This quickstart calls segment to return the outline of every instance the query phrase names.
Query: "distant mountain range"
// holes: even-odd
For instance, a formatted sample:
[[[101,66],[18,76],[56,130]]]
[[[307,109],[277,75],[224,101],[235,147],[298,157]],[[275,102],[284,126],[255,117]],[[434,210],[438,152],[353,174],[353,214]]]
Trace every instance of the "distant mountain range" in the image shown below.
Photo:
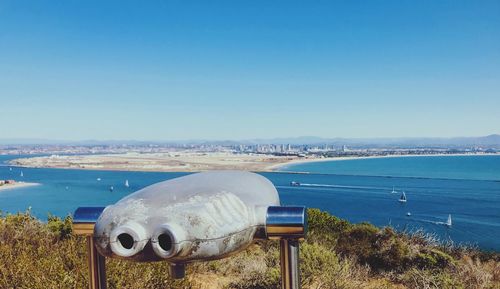
[[[496,134],[478,137],[460,137],[446,138],[424,137],[394,138],[330,138],[308,137],[286,138],[266,139],[257,139],[252,141],[255,143],[279,143],[302,144],[316,144],[351,145],[361,145],[384,146],[390,145],[405,146],[461,146],[486,145],[491,146],[500,145],[500,135]]]
[[[477,137],[459,137],[447,138],[425,137],[395,138],[324,138],[312,136],[305,136],[286,138],[258,139],[240,140],[187,140],[165,141],[148,141],[126,140],[104,140],[64,141],[41,139],[0,139],[0,145],[80,145],[84,146],[95,145],[121,145],[125,144],[130,145],[167,144],[211,144],[215,145],[262,144],[280,144],[303,145],[322,145],[327,144],[337,146],[345,145],[350,146],[391,147],[449,147],[472,146],[487,146],[500,147],[500,134],[492,134],[492,135]]]

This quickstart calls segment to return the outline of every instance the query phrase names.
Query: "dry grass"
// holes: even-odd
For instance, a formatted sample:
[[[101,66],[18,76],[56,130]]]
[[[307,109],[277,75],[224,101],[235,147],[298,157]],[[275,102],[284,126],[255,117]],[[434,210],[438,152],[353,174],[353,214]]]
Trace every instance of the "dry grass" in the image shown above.
[[[464,256],[460,261],[460,266],[455,267],[456,273],[459,277],[458,279],[462,281],[466,288],[476,289],[489,288],[500,288],[500,262],[489,260],[485,262],[481,262],[479,258],[473,259],[469,256]]]
[[[498,254],[485,254],[470,248],[448,248],[418,235],[400,234],[388,229],[379,229],[369,225],[353,225],[322,212],[312,210],[310,216],[311,236],[301,247],[301,270],[303,289],[350,288],[500,288],[500,263]],[[0,217],[0,288],[87,288],[87,273],[85,240],[71,234],[71,219],[50,218],[47,224],[34,219],[28,212],[19,214]],[[168,264],[164,262],[141,264],[117,260],[107,260],[107,279],[109,288],[202,288],[267,289],[280,287],[279,254],[276,242],[269,241],[256,243],[245,251],[223,260],[188,265],[187,278],[176,282],[168,277]]]

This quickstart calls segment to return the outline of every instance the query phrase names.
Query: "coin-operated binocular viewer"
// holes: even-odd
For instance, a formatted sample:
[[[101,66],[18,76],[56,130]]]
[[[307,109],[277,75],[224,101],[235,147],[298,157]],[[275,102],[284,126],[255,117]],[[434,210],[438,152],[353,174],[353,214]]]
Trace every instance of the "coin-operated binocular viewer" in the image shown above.
[[[307,229],[305,208],[280,206],[279,196],[273,184],[264,177],[253,173],[234,171],[213,171],[193,174],[154,184],[136,192],[107,207],[79,207],[74,214],[74,230],[76,234],[87,235],[91,289],[106,289],[105,264],[105,257],[120,258],[138,262],[165,261],[170,263],[170,275],[174,278],[184,278],[186,263],[220,259],[247,248],[254,240],[265,239],[275,239],[280,241],[282,289],[300,288],[299,264],[299,240],[304,238]]]

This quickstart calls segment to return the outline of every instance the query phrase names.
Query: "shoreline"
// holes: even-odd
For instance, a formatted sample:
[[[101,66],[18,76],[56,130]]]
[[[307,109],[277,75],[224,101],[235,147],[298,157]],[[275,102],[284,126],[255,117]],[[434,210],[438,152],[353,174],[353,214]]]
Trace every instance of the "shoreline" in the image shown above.
[[[83,155],[61,156],[56,155],[39,157],[18,158],[8,161],[9,165],[17,167],[34,168],[71,169],[125,171],[168,172],[195,172],[213,170],[236,170],[259,171],[269,171],[266,167],[276,164],[285,164],[298,157],[292,156],[279,156],[259,154],[237,154],[230,152],[216,152],[212,153],[183,151],[182,152],[160,153],[135,153],[95,155]]]
[[[15,159],[10,161],[9,164],[17,167],[34,168],[63,169],[90,170],[160,172],[195,172],[213,170],[244,170],[258,172],[286,172],[301,173],[297,171],[290,171],[286,168],[293,165],[318,162],[341,161],[386,158],[413,157],[467,156],[483,156],[500,155],[500,153],[464,153],[448,154],[444,153],[434,154],[412,154],[390,155],[356,156],[347,156],[323,158],[317,157],[304,158],[267,156],[246,154],[214,153],[181,153],[175,156],[168,154],[139,154],[130,153],[115,155],[87,155],[52,157],[39,157]]]
[[[17,182],[13,184],[5,184],[0,186],[0,191],[2,191],[14,189],[28,187],[41,185],[40,183],[22,182]]]
[[[360,160],[369,159],[391,158],[408,157],[425,157],[460,156],[500,156],[500,153],[482,153],[478,154],[468,153],[458,153],[456,154],[415,154],[393,155],[387,155],[365,156],[351,156],[341,157],[321,158],[313,159],[315,158],[305,159],[301,159],[293,160],[289,162],[281,164],[274,164],[269,166],[268,169],[273,172],[286,172],[301,173],[296,171],[287,171],[286,167],[293,165],[298,165],[302,164],[319,162],[338,161]]]

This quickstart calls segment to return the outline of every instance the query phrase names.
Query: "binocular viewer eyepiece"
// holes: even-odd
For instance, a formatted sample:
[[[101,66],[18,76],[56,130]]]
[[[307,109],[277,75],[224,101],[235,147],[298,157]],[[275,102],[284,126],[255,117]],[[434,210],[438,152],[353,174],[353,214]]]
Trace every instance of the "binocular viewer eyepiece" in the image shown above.
[[[91,239],[96,255],[94,259],[108,257],[125,259],[138,262],[166,261],[171,264],[171,276],[175,278],[183,278],[185,264],[192,262],[220,259],[245,249],[257,239],[294,240],[304,239],[307,231],[306,209],[302,207],[294,207],[280,206],[279,196],[273,184],[263,176],[254,173],[235,171],[216,171],[192,174],[158,183],[138,191],[107,207],[81,207],[76,210],[74,216],[74,233],[86,235]],[[296,271],[293,275],[298,275],[298,265]],[[295,250],[293,246],[285,249]],[[298,245],[296,249],[298,257]]]

